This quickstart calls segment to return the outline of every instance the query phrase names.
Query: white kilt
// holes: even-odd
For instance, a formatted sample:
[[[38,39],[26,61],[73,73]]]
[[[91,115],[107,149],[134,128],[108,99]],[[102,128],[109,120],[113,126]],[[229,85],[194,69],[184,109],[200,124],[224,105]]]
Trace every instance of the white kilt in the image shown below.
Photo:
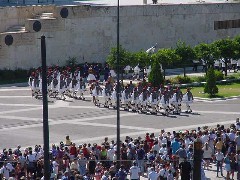
[[[189,101],[187,94],[184,94],[183,99],[182,97],[182,102],[189,104],[193,103],[193,101],[191,97]]]
[[[88,81],[92,81],[97,79],[96,78],[93,74],[89,74],[87,78]]]
[[[111,99],[115,101],[117,100],[117,94],[115,90],[112,92]]]
[[[154,99],[150,101],[150,105],[157,105],[158,104],[158,100],[156,99]]]
[[[92,92],[92,96],[96,96],[97,97],[102,95],[100,90],[98,94],[96,88],[94,88],[94,90]]]
[[[137,97],[136,99],[132,99],[131,103],[132,102],[134,104],[139,104],[139,99]]]

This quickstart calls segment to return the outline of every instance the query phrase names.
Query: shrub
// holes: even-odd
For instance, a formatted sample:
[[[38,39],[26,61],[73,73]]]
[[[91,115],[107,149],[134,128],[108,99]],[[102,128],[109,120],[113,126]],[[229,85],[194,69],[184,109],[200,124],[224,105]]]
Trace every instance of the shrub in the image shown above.
[[[151,72],[150,72],[148,80],[153,86],[157,87],[161,84],[164,84],[164,81],[163,76],[161,70],[161,68],[159,62],[155,61],[154,62],[152,66]]]
[[[218,87],[216,85],[216,77],[215,72],[213,68],[209,68],[206,75],[206,83],[204,88],[204,92],[209,94],[211,97],[217,94],[218,92]]]
[[[216,80],[216,81],[220,81],[224,79],[224,75],[221,71],[215,70],[214,71],[215,76]]]
[[[177,76],[175,77],[170,79],[171,83],[174,84],[185,84],[193,82],[192,81],[192,79],[190,77],[186,76],[187,77],[181,76]]]
[[[199,76],[191,77],[191,78],[193,82],[199,82],[199,83],[207,81],[206,80],[206,76],[205,75],[203,76]]]

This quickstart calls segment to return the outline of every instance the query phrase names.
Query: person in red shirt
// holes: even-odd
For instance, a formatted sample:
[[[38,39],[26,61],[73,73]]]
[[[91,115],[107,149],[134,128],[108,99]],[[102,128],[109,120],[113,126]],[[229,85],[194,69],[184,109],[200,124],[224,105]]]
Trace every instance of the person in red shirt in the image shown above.
[[[70,155],[70,159],[73,160],[77,155],[77,149],[75,145],[75,143],[74,143],[70,146],[69,151]]]
[[[84,144],[83,143],[82,152],[85,158],[86,156],[87,160],[90,156],[90,153],[87,147],[86,146],[88,145]]]

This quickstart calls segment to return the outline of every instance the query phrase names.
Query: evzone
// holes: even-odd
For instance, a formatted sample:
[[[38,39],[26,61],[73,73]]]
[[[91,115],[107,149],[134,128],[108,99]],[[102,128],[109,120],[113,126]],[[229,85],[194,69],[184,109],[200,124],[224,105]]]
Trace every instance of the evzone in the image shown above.
[[[131,80],[130,83],[126,85],[120,82],[119,91],[120,108],[126,111],[128,111],[149,114],[160,114],[168,116],[170,114],[180,114],[182,111],[182,104],[185,104],[187,109],[185,112],[189,113],[193,112],[190,106],[193,101],[193,96],[189,88],[188,88],[184,94],[182,92],[180,88],[174,88],[171,86],[164,87],[163,85],[159,85],[159,87],[154,87],[150,84],[140,82],[136,85],[134,85]],[[85,100],[85,94],[87,93],[92,96],[92,101],[95,106],[102,106],[106,108],[117,108],[117,84],[112,81],[110,76],[106,82],[101,83],[95,79],[93,75],[90,77],[84,78],[80,76],[80,72],[78,69],[73,73],[66,71],[61,71],[57,69],[48,71],[47,79],[48,87],[47,85],[49,97],[54,98],[61,100],[65,100],[67,97],[76,99],[81,100]],[[36,98],[41,98],[42,94],[42,84],[41,71],[37,71],[31,74],[28,83],[31,89],[32,96]],[[87,84],[90,87],[87,90]]]

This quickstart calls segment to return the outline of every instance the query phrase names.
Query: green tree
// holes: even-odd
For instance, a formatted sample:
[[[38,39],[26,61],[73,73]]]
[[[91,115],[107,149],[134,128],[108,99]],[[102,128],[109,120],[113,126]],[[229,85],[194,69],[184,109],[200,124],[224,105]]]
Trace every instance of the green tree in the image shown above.
[[[227,76],[227,69],[228,63],[232,60],[230,59],[235,59],[237,58],[238,46],[238,42],[232,39],[228,38],[224,39],[218,40],[212,43],[218,50],[220,59],[222,59],[222,60],[226,67],[224,71],[225,71],[225,76]]]
[[[129,54],[120,44],[119,49],[119,70],[121,71],[123,70],[125,66],[129,64]],[[117,70],[117,48],[115,47],[111,49],[110,53],[107,58],[107,62],[112,69]]]
[[[152,64],[152,68],[148,78],[148,82],[150,82],[154,87],[158,87],[160,84],[164,84],[164,81],[163,76],[161,70],[161,66],[159,62],[160,61],[154,60]]]
[[[233,40],[235,41],[237,47],[236,48],[236,59],[240,59],[240,35],[236,36]]]
[[[165,80],[165,71],[166,67],[170,65],[174,62],[176,62],[180,60],[180,59],[179,55],[177,55],[174,49],[169,49],[171,48],[167,49],[163,48],[164,49],[159,49],[156,53],[152,55],[152,59],[158,61],[161,65],[163,70],[164,78]]]
[[[185,44],[187,43],[180,41],[177,43],[177,47],[175,49],[176,53],[180,58],[179,64],[183,67],[184,71],[184,77],[186,77],[186,65],[192,64],[192,59],[193,61],[196,57],[196,54],[194,50],[191,46]]]
[[[126,51],[120,44],[119,51],[119,73],[121,73],[121,78],[123,81],[123,77],[124,69],[125,67],[130,64],[130,61],[132,57],[130,52]],[[117,71],[118,70],[117,65],[117,47],[116,49],[115,47],[111,49],[110,53],[107,58],[107,59],[106,63],[107,62],[111,68]]]
[[[143,73],[143,79],[144,77],[144,68],[147,68],[145,67],[150,66],[150,62],[151,58],[149,54],[146,52],[142,50],[134,54],[135,58],[135,61]]]
[[[211,97],[215,96],[218,92],[218,87],[216,85],[216,78],[215,74],[214,69],[213,67],[210,67],[207,72],[206,77],[206,83],[204,88],[204,92],[209,94]]]
[[[199,59],[201,59],[206,63],[207,69],[214,66],[214,61],[218,59],[219,59],[219,52],[217,48],[212,44],[201,43],[197,45],[196,45],[194,49],[197,57]]]

